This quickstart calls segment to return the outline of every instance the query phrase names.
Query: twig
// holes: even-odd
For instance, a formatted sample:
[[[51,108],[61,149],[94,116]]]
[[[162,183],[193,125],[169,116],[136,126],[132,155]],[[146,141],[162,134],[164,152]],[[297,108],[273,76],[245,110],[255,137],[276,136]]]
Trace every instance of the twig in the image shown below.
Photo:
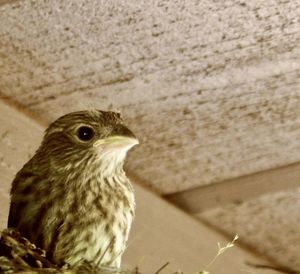
[[[212,265],[213,265],[217,258],[227,250],[232,247],[233,247],[238,238],[239,238],[237,234],[236,234],[233,240],[225,246],[223,247],[222,247],[219,242],[218,245],[218,251],[214,258],[208,263],[202,272],[199,272],[202,274],[209,273],[208,270],[211,266]]]
[[[110,247],[113,243],[115,239],[115,237],[113,237],[106,248],[104,252],[101,256],[97,263],[96,262],[96,266],[100,265],[100,264],[102,261],[105,255],[109,249]]]
[[[48,267],[56,269],[57,266],[49,261],[48,259],[38,254],[36,249],[31,249],[24,243],[19,240],[17,240],[10,235],[8,234],[3,234],[2,232],[1,239],[5,244],[5,242],[12,246],[12,250],[13,249],[18,246],[23,252],[28,254],[32,256],[33,258],[38,260],[43,263],[46,267]],[[13,254],[12,252],[12,256],[16,259],[16,257],[23,261],[23,259],[17,254]],[[21,240],[21,234],[19,237],[20,237]]]
[[[169,262],[166,263],[155,272],[154,274],[159,274],[163,269],[169,265]]]

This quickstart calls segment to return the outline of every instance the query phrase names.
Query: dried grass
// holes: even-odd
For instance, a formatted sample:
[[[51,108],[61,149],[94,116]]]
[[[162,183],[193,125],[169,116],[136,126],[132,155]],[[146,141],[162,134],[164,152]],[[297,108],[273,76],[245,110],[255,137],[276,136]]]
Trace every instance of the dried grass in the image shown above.
[[[67,265],[60,267],[47,258],[45,251],[37,247],[19,234],[18,232],[12,229],[7,229],[1,232],[0,247],[0,274],[7,274],[11,273],[24,274],[92,274],[138,274],[136,270],[130,271],[112,268],[102,267],[97,267],[91,263],[85,262],[80,263],[80,265],[71,267]]]
[[[10,273],[19,274],[140,274],[137,267],[132,270],[128,270],[104,267],[98,267],[88,262],[81,262],[80,264],[71,267],[67,265],[62,266],[58,266],[48,258],[45,251],[37,247],[25,238],[20,235],[15,229],[4,229],[0,234],[0,274],[12,274]],[[223,247],[218,243],[218,250],[215,256],[204,268],[203,270],[193,274],[211,274],[210,269],[218,257],[233,246],[238,238],[237,234],[233,240]],[[284,273],[295,274],[299,274],[300,272],[292,270],[288,268],[280,268],[262,265],[252,265],[252,267],[258,269],[272,269]],[[159,274],[170,263],[166,263],[153,274]],[[181,271],[174,274],[183,274]]]

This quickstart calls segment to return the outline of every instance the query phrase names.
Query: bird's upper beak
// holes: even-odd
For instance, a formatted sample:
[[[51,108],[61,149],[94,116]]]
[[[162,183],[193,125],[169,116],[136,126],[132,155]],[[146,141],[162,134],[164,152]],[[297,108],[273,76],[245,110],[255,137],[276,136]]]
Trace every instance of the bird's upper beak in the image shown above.
[[[108,137],[104,138],[105,139],[97,140],[94,144],[94,146],[97,147],[103,146],[108,148],[117,149],[126,149],[128,150],[139,143],[139,142],[136,136],[126,127],[123,125],[119,124],[115,126],[113,130]]]

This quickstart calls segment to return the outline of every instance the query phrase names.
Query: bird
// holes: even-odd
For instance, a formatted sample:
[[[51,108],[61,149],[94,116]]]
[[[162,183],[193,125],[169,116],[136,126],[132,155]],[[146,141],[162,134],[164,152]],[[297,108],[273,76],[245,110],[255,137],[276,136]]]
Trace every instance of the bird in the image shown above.
[[[120,113],[93,109],[73,112],[64,115],[51,123],[45,132],[42,142],[33,156],[16,175],[12,183],[10,194],[11,200],[7,227],[15,229],[37,246],[45,250],[47,255],[58,265],[64,265],[75,266],[83,262],[90,262],[97,266],[104,266],[117,268],[121,267],[121,258],[126,246],[131,226],[135,213],[135,197],[132,185],[123,168],[127,152],[140,142],[129,128],[125,125]]]

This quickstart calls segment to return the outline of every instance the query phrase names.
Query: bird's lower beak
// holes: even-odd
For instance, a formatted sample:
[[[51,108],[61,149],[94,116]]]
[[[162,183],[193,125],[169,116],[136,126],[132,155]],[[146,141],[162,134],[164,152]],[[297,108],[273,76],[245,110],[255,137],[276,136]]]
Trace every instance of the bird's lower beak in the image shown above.
[[[117,125],[114,129],[109,136],[104,139],[99,140],[94,143],[94,146],[99,147],[101,146],[104,147],[115,149],[126,149],[128,150],[139,143],[139,141],[131,131],[126,127],[122,125]]]
[[[114,135],[116,136],[111,136],[104,139],[99,140],[94,143],[94,147],[102,147],[114,149],[126,149],[128,150],[139,143],[138,139],[132,137],[122,136]]]

